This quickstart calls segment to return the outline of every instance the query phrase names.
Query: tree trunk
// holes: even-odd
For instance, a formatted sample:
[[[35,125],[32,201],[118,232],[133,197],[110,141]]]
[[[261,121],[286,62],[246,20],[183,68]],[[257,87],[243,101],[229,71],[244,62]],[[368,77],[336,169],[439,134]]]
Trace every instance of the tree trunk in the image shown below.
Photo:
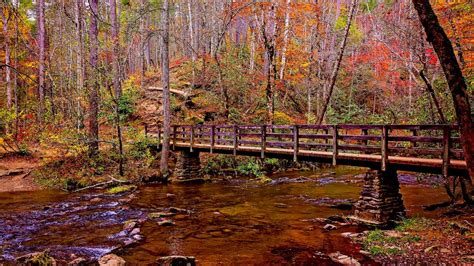
[[[286,63],[286,54],[288,42],[289,34],[290,10],[291,12],[291,0],[287,0],[287,8],[285,18],[284,35],[282,52],[281,61],[280,75],[279,76],[280,80],[283,80]]]
[[[140,87],[142,92],[144,91],[145,87],[145,77],[146,67],[145,50],[145,46],[147,41],[146,26],[146,18],[147,14],[143,14],[140,21],[140,50],[139,48],[140,56]],[[145,2],[146,1],[142,0],[140,1],[141,7],[141,8],[144,12],[145,8]]]
[[[328,93],[325,100],[322,110],[318,119],[318,124],[321,124],[323,122],[328,106],[329,105],[334,88],[340,66],[344,53],[347,42],[347,39],[349,34],[350,28],[357,4],[358,0],[353,0],[351,5],[351,9],[348,18],[344,36],[340,47],[338,57],[333,68],[333,71],[330,80],[328,89]]]
[[[463,145],[464,155],[471,180],[474,176],[474,128],[471,113],[471,109],[467,92],[467,86],[458,63],[451,43],[444,30],[440,25],[436,16],[428,0],[412,0],[426,33],[428,42],[432,44],[434,49],[438,56],[449,86],[452,95],[458,121],[460,128],[462,147]]]
[[[84,86],[84,60],[83,56],[84,54],[83,49],[82,26],[82,5],[83,0],[76,0],[75,2],[76,6],[75,13],[76,31],[77,45],[77,55],[76,60],[77,68],[76,66],[77,76],[77,92],[80,93]]]
[[[160,165],[161,171],[164,177],[167,178],[169,174],[168,163],[169,159],[170,147],[170,128],[171,124],[170,103],[170,94],[169,87],[170,83],[169,70],[169,5],[168,0],[163,0],[162,23],[163,23],[162,28],[163,50],[162,55],[162,72],[163,94],[163,140]]]
[[[89,155],[93,156],[97,155],[99,147],[99,132],[98,117],[99,93],[98,95],[99,88],[98,75],[97,71],[98,65],[98,27],[97,23],[98,7],[98,0],[90,0],[90,27],[89,31],[90,49],[90,57],[91,73],[90,77],[89,108],[89,139],[90,137],[89,146]]]
[[[262,12],[262,23],[261,28],[265,51],[265,65],[264,71],[266,75],[267,82],[265,91],[266,93],[266,100],[268,116],[268,120],[269,124],[274,124],[274,116],[275,108],[274,104],[275,100],[274,91],[274,85],[277,75],[276,70],[276,66],[274,63],[276,52],[276,46],[275,42],[276,38],[276,4],[272,3],[270,7],[271,19],[270,32],[267,32],[267,24],[264,17]]]
[[[3,29],[3,33],[5,40],[4,44],[5,60],[5,65],[10,66],[10,40],[8,32],[8,28],[9,18],[10,17],[9,12],[6,7],[3,7],[2,10]],[[11,78],[10,67],[7,67],[5,69],[6,95],[7,97],[7,110],[10,111],[12,106],[12,97],[11,82]]]
[[[113,59],[113,82],[115,95],[117,99],[120,99],[122,95],[122,91],[120,83],[120,64],[118,56],[120,52],[119,33],[119,26],[117,16],[116,0],[109,0],[110,6],[110,15],[112,35],[113,49],[112,57]]]
[[[426,86],[426,88],[430,95],[437,110],[438,114],[440,118],[440,122],[445,125],[446,121],[445,117],[438,100],[436,96],[435,92],[431,84],[426,77],[423,70],[421,70],[419,74],[420,74],[420,76],[424,82]]]
[[[189,23],[190,45],[192,64],[192,79],[190,89],[194,87],[195,86],[196,68],[196,54],[195,39],[193,23],[192,8],[192,0],[188,0],[187,6],[188,10]],[[188,90],[189,94],[192,91]]]
[[[38,36],[37,38],[39,50],[39,56],[38,61],[39,65],[38,70],[38,93],[39,102],[38,117],[41,122],[43,118],[44,105],[44,101],[45,75],[45,19],[44,14],[45,4],[44,0],[38,0],[37,3],[38,4],[37,8],[38,30]]]

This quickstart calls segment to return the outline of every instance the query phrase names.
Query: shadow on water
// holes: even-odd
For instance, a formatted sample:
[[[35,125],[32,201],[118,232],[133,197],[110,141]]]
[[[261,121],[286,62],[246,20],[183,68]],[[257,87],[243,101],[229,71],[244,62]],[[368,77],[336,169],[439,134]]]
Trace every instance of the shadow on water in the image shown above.
[[[142,186],[135,194],[109,195],[97,191],[78,194],[69,194],[56,191],[43,191],[23,193],[0,193],[0,249],[5,260],[11,260],[20,255],[48,249],[53,256],[69,261],[72,255],[88,258],[97,258],[123,245],[118,236],[126,222],[134,219],[142,221],[141,234],[145,236],[144,240],[121,250],[121,254],[128,262],[137,263],[154,262],[157,256],[172,255],[191,255],[196,257],[200,263],[247,264],[269,263],[274,264],[304,264],[308,263],[331,264],[327,254],[338,251],[364,262],[371,262],[359,253],[360,247],[341,236],[341,232],[359,232],[365,228],[348,225],[329,232],[321,228],[325,225],[314,218],[349,214],[351,210],[342,210],[334,207],[342,204],[349,205],[357,199],[362,185],[361,170],[352,168],[338,168],[315,172],[299,172],[283,173],[271,176],[273,182],[261,184],[254,180],[242,178],[199,185]],[[414,186],[402,186],[402,193],[409,212],[421,212],[421,205],[442,201],[440,189]],[[186,213],[179,213],[169,218],[174,222],[174,226],[162,226],[154,219],[148,219],[150,213],[162,212],[172,206],[190,211]]]

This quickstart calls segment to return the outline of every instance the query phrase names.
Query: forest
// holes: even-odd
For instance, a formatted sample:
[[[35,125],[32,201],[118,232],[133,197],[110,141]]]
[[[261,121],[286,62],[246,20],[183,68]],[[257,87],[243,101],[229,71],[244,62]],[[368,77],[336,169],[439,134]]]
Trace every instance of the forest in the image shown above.
[[[154,263],[160,265],[275,265],[374,265],[391,263],[474,264],[474,218],[473,212],[474,140],[474,3],[469,0],[154,0],[1,0],[0,90],[0,263],[35,265],[137,265]]]

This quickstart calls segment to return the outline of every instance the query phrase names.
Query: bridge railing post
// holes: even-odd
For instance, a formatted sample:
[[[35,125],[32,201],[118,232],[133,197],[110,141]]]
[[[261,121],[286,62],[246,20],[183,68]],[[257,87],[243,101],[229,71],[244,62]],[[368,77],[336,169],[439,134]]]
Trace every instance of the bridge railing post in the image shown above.
[[[212,155],[214,147],[215,143],[215,125],[212,125],[210,129],[210,152]]]
[[[382,126],[381,143],[381,169],[382,171],[386,171],[387,170],[388,160],[388,139],[389,135],[388,130],[389,130],[387,126],[385,125]]]
[[[261,157],[262,159],[265,158],[266,141],[266,125],[262,125],[264,126],[261,126]]]
[[[191,125],[190,130],[190,152],[193,152],[194,136],[194,127],[195,126]]]
[[[298,125],[294,125],[293,128],[293,148],[294,152],[293,157],[294,162],[297,162],[297,157],[299,150],[299,129]]]
[[[443,156],[442,173],[443,177],[447,178],[448,177],[450,161],[451,138],[451,131],[450,126],[445,126],[443,129]]]
[[[338,127],[339,126],[335,125],[333,127],[333,137],[332,142],[333,148],[332,146],[333,152],[333,158],[332,163],[334,167],[337,163],[338,149]]]
[[[239,126],[235,125],[233,127],[233,155],[235,156],[237,155],[238,143],[238,127]]]
[[[177,135],[177,127],[175,124],[173,127],[173,150],[175,150]]]
[[[411,132],[412,132],[412,136],[416,137],[417,135],[418,137],[418,133],[417,129],[412,129]],[[415,141],[411,142],[411,147],[417,147],[417,143],[418,142]]]

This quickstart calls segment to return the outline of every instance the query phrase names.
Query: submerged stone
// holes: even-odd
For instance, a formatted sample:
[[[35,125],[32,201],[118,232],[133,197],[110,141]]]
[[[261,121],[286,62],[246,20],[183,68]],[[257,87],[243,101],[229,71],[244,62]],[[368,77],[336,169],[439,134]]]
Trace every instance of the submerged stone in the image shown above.
[[[155,212],[157,213],[152,213],[148,214],[148,216],[150,219],[154,219],[159,218],[175,216],[177,214],[173,212]]]
[[[169,219],[164,219],[160,221],[158,221],[158,225],[163,226],[172,226],[176,224],[171,220]]]
[[[334,262],[339,263],[343,265],[346,265],[357,266],[361,265],[358,261],[353,258],[346,255],[340,253],[340,252],[337,252],[329,254],[329,256]]]
[[[195,257],[189,256],[164,256],[166,257],[161,257],[157,259],[157,264],[161,266],[192,266],[196,265],[196,261]]]

